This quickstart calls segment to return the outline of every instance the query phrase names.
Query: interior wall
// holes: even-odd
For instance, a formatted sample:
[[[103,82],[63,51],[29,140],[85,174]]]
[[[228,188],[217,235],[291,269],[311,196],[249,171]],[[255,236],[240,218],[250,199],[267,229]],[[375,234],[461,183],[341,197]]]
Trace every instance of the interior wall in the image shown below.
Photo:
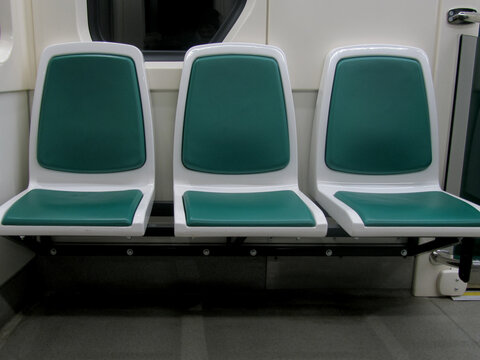
[[[0,107],[2,115],[0,118],[0,126],[2,130],[0,133],[0,168],[4,175],[0,177],[0,203],[2,203],[21,190],[25,189],[27,185],[28,167],[28,154],[29,110],[28,95],[26,91],[16,92],[0,93]]]
[[[0,3],[0,77],[0,92],[7,92],[24,90],[33,88],[34,84],[34,63],[33,52],[32,29],[32,17],[30,0],[5,0]]]
[[[2,115],[0,119],[0,169],[2,169],[0,179],[0,203],[4,202],[27,187],[28,169],[29,106],[28,95],[26,91],[0,93],[0,110]],[[2,285],[22,268],[34,255],[31,251],[4,238],[0,237],[0,286]]]
[[[173,201],[173,142],[174,128],[178,91],[152,91],[150,94],[151,98],[152,114],[154,123],[155,139],[155,160],[156,164],[155,173],[155,199],[159,201]]]
[[[27,187],[28,168],[29,105],[28,89],[33,88],[34,80],[34,65],[32,31],[32,17],[30,0],[5,0],[0,3],[0,114],[0,203],[2,203],[23,189]],[[30,251],[0,236],[0,287],[14,275],[33,258],[34,254]]]
[[[325,0],[304,0],[300,3],[287,0],[269,1],[268,43],[282,48],[286,52],[293,91],[314,91],[319,89],[324,62],[327,54],[335,48],[342,46],[365,44],[393,44],[419,47],[427,53],[433,74],[437,102],[439,126],[440,176],[442,180],[445,169],[456,75],[456,63],[458,55],[460,34],[476,35],[478,31],[478,24],[458,26],[449,25],[446,20],[446,15],[449,9],[457,7],[469,7],[480,9],[480,0],[427,0],[419,2],[414,0],[397,1],[367,0],[360,2],[348,0],[329,1]]]
[[[443,179],[450,128],[459,34],[477,34],[478,25],[453,26],[446,23],[446,12],[452,7],[465,7],[480,8],[480,0],[467,0],[460,4],[458,0],[440,0],[389,2],[381,0],[367,0],[361,3],[349,0],[330,1],[326,0],[303,0],[301,4],[287,0],[248,0],[241,15],[224,41],[266,43],[278,46],[286,53],[293,88],[297,118],[299,153],[300,185],[305,190],[310,140],[310,130],[315,108],[315,98],[320,85],[320,78],[326,54],[335,47],[363,43],[388,43],[415,46],[425,50],[429,58],[435,83],[439,122],[440,174]],[[152,101],[157,149],[157,191],[156,200],[172,200],[172,168],[171,164],[174,111],[183,62],[147,62],[146,67],[149,86],[152,92]],[[91,41],[88,31],[86,0],[65,1],[61,0],[32,0],[36,56],[37,61],[42,50],[49,44],[73,41]]]

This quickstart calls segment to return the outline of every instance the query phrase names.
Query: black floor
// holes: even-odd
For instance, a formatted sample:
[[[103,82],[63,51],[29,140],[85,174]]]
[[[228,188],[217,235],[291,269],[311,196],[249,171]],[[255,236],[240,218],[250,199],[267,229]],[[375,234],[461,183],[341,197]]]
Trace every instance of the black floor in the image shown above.
[[[44,297],[41,301],[11,320],[0,332],[0,360],[19,359],[51,360],[60,359],[238,359],[310,359],[480,359],[480,302],[454,301],[447,298],[414,298],[406,291],[397,291],[303,292],[255,291],[239,293],[227,290],[200,294],[163,292],[159,293],[144,292],[103,294],[96,293],[59,295],[54,293]]]

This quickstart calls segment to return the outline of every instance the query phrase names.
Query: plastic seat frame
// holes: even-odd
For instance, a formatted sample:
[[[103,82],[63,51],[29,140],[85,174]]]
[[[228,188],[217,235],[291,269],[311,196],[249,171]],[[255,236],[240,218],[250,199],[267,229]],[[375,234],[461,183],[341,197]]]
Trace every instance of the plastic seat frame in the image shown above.
[[[142,236],[145,232],[153,203],[155,178],[153,128],[149,94],[144,66],[143,55],[137,48],[129,45],[103,42],[61,43],[50,46],[45,49],[40,59],[32,108],[29,147],[29,177],[28,188],[9,200],[0,207],[0,219],[2,219],[6,211],[19,199],[28,192],[34,189],[40,189],[81,192],[95,192],[118,191],[136,189],[141,191],[143,196],[135,212],[130,226],[36,226],[0,225],[0,235],[77,235],[100,236]],[[108,54],[125,56],[131,58],[134,62],[137,75],[143,114],[145,141],[146,160],[143,166],[133,170],[110,173],[91,174],[85,173],[76,173],[50,170],[40,166],[37,160],[37,135],[39,124],[39,117],[44,83],[47,67],[51,58],[58,55],[77,54],[83,53]]]
[[[299,190],[298,181],[297,146],[294,108],[292,92],[284,53],[276,47],[265,45],[237,43],[222,43],[197,46],[190,49],[185,57],[180,86],[177,108],[175,128],[173,160],[174,184],[174,206],[175,236],[203,237],[236,236],[240,237],[249,236],[280,236],[284,237],[315,236],[324,236],[327,231],[327,223],[323,212],[304,194]],[[215,174],[193,171],[185,167],[182,162],[182,144],[185,107],[192,65],[197,58],[201,57],[222,54],[236,54],[265,56],[275,59],[279,67],[284,93],[288,122],[290,161],[286,167],[277,171],[254,174],[233,175]],[[229,193],[246,193],[275,191],[289,190],[294,192],[307,206],[314,218],[316,225],[312,227],[288,227],[222,226],[215,227],[207,226],[187,226],[183,201],[183,196],[186,191],[195,191]]]
[[[440,186],[439,177],[439,166],[438,123],[432,76],[427,56],[423,50],[413,47],[389,45],[359,45],[334,49],[327,56],[325,63],[317,102],[312,134],[309,181],[310,194],[320,205],[350,236],[359,237],[403,237],[407,236],[418,237],[480,237],[480,227],[432,226],[365,226],[361,218],[354,210],[333,195],[338,191],[343,191],[371,193],[407,193],[433,191],[443,192]],[[404,57],[418,60],[421,66],[424,77],[430,122],[431,147],[432,159],[431,164],[423,170],[404,174],[386,175],[367,175],[347,173],[331,170],[325,163],[325,150],[330,103],[335,74],[336,66],[341,59],[362,56],[378,56],[385,56]],[[470,205],[480,211],[480,206],[467,201]]]

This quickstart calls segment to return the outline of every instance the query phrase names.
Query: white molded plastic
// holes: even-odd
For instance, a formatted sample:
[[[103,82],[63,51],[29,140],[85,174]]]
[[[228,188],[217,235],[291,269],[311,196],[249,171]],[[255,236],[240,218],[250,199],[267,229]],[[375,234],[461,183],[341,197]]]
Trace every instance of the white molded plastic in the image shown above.
[[[212,44],[193,47],[186,53],[178,98],[173,151],[175,232],[176,236],[320,236],[325,236],[327,229],[326,218],[320,209],[306,196],[298,188],[298,163],[297,143],[294,108],[292,94],[284,52],[276,47],[256,44],[232,43]],[[193,171],[184,167],[181,160],[182,137],[185,107],[191,67],[196,58],[220,54],[246,54],[272,57],[277,61],[280,70],[285,98],[290,144],[290,162],[285,168],[278,171],[265,173],[245,175],[223,175],[211,174]],[[317,225],[313,227],[188,227],[186,223],[183,201],[183,194],[189,190],[212,192],[239,193],[290,190],[295,192],[309,208]]]
[[[73,226],[14,226],[0,225],[0,235],[104,235],[108,236],[117,235],[130,236],[143,235],[147,226],[150,213],[153,204],[155,171],[153,129],[149,93],[146,78],[142,53],[135,47],[123,44],[95,42],[71,43],[54,45],[46,48],[41,57],[37,76],[36,89],[34,96],[32,110],[29,147],[29,183],[28,188],[5,203],[0,208],[0,220],[15,201],[31,190],[40,189],[71,191],[114,191],[136,189],[142,191],[143,197],[136,210],[131,227]],[[135,63],[141,99],[144,122],[146,153],[146,162],[142,167],[134,170],[114,173],[98,174],[83,174],[63,172],[46,169],[39,165],[37,159],[37,136],[40,108],[43,90],[43,85],[49,60],[55,56],[73,53],[99,53],[116,54],[130,57]]]
[[[444,296],[459,296],[463,295],[467,287],[467,283],[466,283],[459,279],[458,273],[458,269],[447,269],[441,271],[438,276],[437,281],[437,287],[440,294]]]
[[[333,196],[338,191],[367,192],[378,193],[399,193],[433,191],[442,191],[439,184],[439,160],[437,115],[432,78],[428,59],[424,51],[413,47],[390,45],[359,45],[334,49],[329,54],[326,59],[317,102],[312,134],[309,181],[310,193],[327,212],[337,221],[340,226],[352,236],[462,236],[475,237],[480,236],[480,227],[369,227],[365,226],[359,215],[351,208]],[[337,63],[343,58],[361,56],[375,56],[373,55],[395,56],[411,58],[418,60],[423,72],[429,110],[432,153],[432,162],[426,169],[412,173],[396,175],[369,175],[351,174],[332,170],[325,165],[325,148],[329,107],[335,72]],[[480,210],[480,206],[469,202],[476,209]]]

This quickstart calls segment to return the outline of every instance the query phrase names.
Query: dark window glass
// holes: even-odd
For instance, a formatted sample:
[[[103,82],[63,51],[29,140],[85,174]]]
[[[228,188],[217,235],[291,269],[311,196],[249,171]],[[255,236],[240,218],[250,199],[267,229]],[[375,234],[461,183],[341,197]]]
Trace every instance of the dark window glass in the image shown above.
[[[480,205],[480,117],[480,36],[477,40],[475,59],[475,64],[472,88],[470,104],[466,143],[465,148],[465,153],[462,178],[462,184],[460,196]]]
[[[147,60],[181,60],[188,49],[195,45],[222,41],[237,19],[244,7],[246,0],[204,0],[188,1],[142,0],[138,1],[126,0],[88,0],[88,13],[90,33],[94,41],[107,41],[131,44],[142,50]]]

